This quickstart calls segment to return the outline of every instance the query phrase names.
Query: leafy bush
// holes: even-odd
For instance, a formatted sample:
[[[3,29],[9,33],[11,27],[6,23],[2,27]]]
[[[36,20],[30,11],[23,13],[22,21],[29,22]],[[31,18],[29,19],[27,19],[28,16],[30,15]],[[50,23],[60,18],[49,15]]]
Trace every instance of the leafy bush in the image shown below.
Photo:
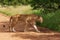
[[[42,24],[41,25],[38,21],[37,24],[38,25],[41,27],[41,26],[44,27],[48,28],[55,31],[59,31],[60,33],[60,10],[58,10],[55,12],[51,12],[46,14],[37,10],[36,14],[37,14],[42,16],[44,20]]]

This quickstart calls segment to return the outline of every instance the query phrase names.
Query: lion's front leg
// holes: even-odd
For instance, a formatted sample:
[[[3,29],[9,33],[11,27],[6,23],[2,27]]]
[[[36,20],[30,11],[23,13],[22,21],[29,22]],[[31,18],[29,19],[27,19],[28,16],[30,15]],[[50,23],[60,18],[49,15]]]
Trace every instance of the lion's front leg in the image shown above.
[[[13,27],[9,30],[12,32],[16,32],[15,28]]]
[[[15,28],[13,26],[12,31],[15,32],[16,32]]]
[[[37,32],[40,32],[37,27],[38,26],[34,25],[33,26]]]
[[[9,31],[12,32],[16,32],[15,28],[14,28],[12,24],[9,28]]]
[[[37,27],[36,24],[36,22],[35,21],[31,21],[33,22],[29,23],[32,27],[35,27],[33,28],[37,31],[35,32],[40,32]]]

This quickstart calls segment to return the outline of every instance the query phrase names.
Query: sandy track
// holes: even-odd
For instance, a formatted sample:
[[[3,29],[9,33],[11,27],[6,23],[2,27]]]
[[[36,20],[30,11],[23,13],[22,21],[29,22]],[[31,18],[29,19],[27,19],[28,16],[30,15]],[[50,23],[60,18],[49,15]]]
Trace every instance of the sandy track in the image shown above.
[[[15,33],[0,33],[0,40],[60,40],[60,35],[56,34],[58,33],[53,34],[55,33],[41,33],[29,32],[17,32]]]

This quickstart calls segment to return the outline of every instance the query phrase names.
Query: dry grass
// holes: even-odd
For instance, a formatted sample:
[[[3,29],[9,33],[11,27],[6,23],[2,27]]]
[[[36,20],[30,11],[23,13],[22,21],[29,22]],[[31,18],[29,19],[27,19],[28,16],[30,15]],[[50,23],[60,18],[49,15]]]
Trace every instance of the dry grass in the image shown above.
[[[23,6],[12,7],[14,6],[4,7],[0,7],[0,12],[1,12],[8,15],[13,15],[18,13],[19,14],[27,14],[31,13],[31,9],[32,9],[29,5],[25,6],[21,5]]]

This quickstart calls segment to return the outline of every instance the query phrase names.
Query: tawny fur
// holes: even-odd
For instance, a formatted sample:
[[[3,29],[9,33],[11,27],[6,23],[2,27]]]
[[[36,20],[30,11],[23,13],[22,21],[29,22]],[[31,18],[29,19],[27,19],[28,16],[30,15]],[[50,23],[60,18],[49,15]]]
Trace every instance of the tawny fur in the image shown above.
[[[22,21],[26,23],[26,25],[24,31],[28,31],[26,30],[27,28],[28,23],[29,24],[33,26],[36,25],[36,21],[39,21],[41,24],[43,22],[43,18],[40,16],[38,16],[34,14],[17,14],[15,15],[10,17],[10,23],[9,21],[10,25],[10,31],[14,31],[12,30],[15,25],[20,21]],[[38,33],[38,31],[39,31],[36,27]]]

